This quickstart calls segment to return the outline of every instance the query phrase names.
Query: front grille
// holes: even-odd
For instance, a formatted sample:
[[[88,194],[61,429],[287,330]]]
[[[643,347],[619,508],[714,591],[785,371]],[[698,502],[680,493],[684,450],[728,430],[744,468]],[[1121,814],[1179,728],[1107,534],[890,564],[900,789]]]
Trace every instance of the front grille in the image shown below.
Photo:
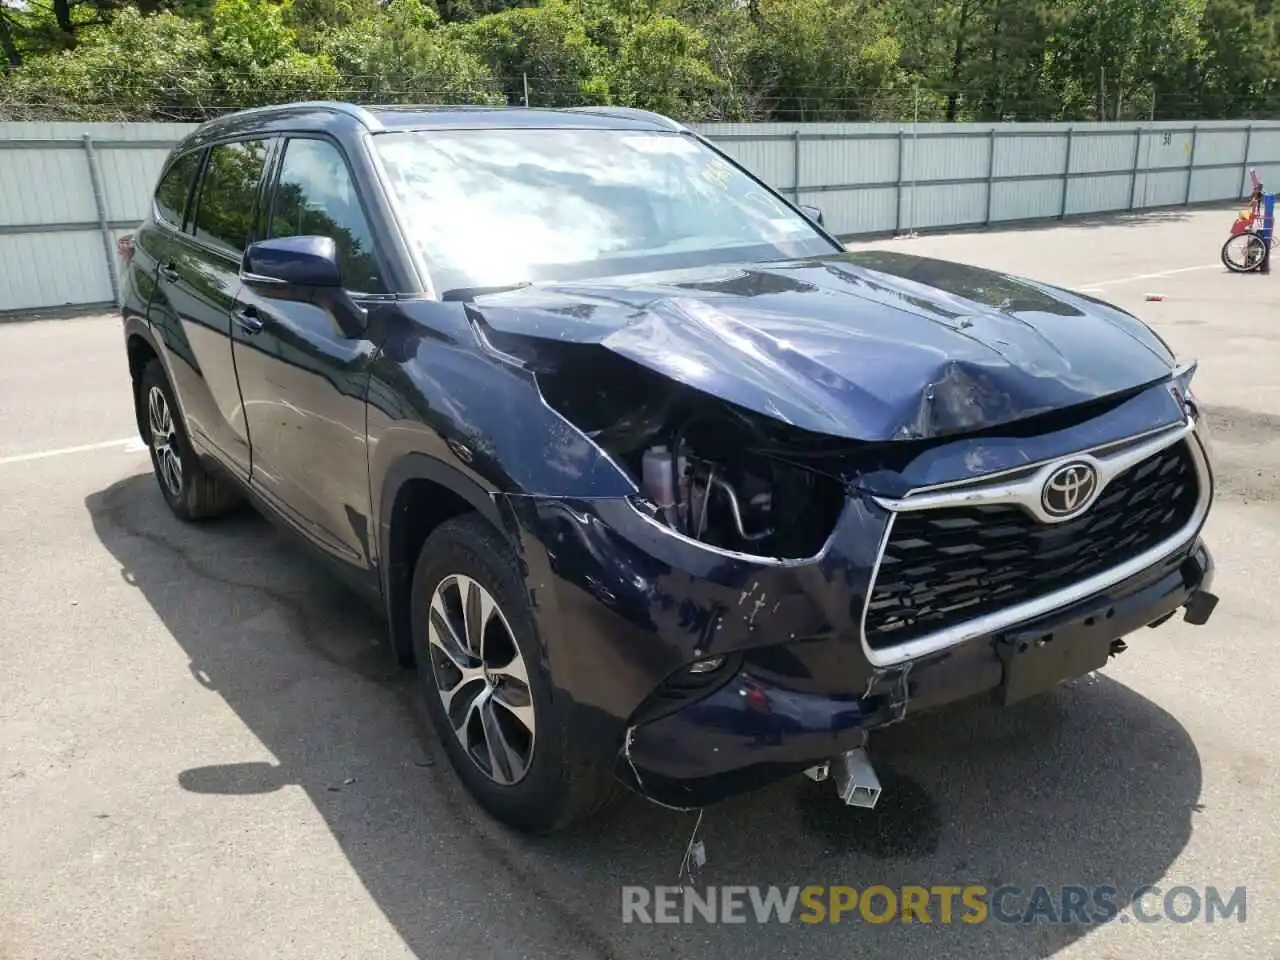
[[[896,515],[866,610],[865,636],[872,649],[892,646],[1047,594],[1114,567],[1172,536],[1191,520],[1198,498],[1196,469],[1186,442],[1177,442],[1115,477],[1087,512],[1062,524],[1043,524],[1017,505],[1005,504],[900,512]]]

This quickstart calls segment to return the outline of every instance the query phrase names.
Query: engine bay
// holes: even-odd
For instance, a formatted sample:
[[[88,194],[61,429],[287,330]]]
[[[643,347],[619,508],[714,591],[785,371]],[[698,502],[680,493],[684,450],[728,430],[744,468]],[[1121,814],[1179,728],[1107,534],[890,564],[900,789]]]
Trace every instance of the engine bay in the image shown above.
[[[548,403],[626,467],[641,492],[642,505],[652,517],[680,534],[713,547],[749,555],[801,560],[818,554],[834,528],[844,502],[845,486],[841,479],[794,458],[776,435],[781,425],[680,384],[638,370],[624,360],[576,368],[574,374],[539,375],[539,385]]]

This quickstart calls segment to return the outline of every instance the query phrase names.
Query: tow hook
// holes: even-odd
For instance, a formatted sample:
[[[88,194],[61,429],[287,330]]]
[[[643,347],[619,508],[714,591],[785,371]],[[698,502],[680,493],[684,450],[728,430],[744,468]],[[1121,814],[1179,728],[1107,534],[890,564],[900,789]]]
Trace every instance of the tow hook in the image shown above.
[[[1193,625],[1202,625],[1207,622],[1219,601],[1217,596],[1203,589],[1195,591],[1185,605],[1184,621]]]
[[[876,807],[881,791],[881,786],[865,748],[855,748],[833,759],[806,769],[805,775],[816,782],[822,782],[830,779],[834,780],[838,795],[845,805],[869,809]]]

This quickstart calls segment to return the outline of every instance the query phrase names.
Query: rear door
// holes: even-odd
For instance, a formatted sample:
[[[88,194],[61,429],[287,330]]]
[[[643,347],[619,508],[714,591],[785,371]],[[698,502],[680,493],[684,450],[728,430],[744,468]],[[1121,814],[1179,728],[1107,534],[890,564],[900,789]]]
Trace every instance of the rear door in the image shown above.
[[[159,179],[153,197],[151,215],[146,218],[129,240],[129,252],[122,260],[125,296],[123,312],[126,316],[132,313],[147,316],[154,304],[157,318],[165,314],[166,304],[155,304],[158,275],[158,257],[166,256],[171,249],[170,236],[183,233],[190,209],[190,203],[204,157],[203,149],[196,149],[170,159]],[[164,330],[172,329],[172,325],[164,324]]]
[[[254,322],[233,327],[235,361],[253,452],[252,487],[324,551],[367,574],[372,571],[367,524],[370,513],[365,400],[374,345],[364,336],[347,336],[327,308],[317,303],[273,297],[270,287],[247,284],[238,293],[237,312]],[[327,138],[295,136],[282,143],[266,231],[269,238],[318,235],[334,239],[346,288],[358,302],[370,303],[386,291],[385,277],[354,176],[338,143]]]
[[[231,348],[232,307],[239,284],[239,264],[257,215],[258,194],[271,141],[264,138],[215,145],[207,149],[184,232],[171,231],[158,255],[157,293],[153,321],[164,328],[175,361],[170,371],[192,440],[208,448],[247,479],[250,467],[249,439]]]

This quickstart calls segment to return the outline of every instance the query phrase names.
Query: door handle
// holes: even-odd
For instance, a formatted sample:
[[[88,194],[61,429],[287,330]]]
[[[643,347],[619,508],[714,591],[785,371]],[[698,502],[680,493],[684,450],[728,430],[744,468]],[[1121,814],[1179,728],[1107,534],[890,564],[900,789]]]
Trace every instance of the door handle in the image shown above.
[[[171,282],[176,283],[180,281],[181,276],[174,264],[170,263],[160,266],[160,273],[163,278]]]
[[[261,331],[265,325],[265,321],[254,307],[248,306],[235,312],[234,316],[237,324],[247,335],[252,335]]]

